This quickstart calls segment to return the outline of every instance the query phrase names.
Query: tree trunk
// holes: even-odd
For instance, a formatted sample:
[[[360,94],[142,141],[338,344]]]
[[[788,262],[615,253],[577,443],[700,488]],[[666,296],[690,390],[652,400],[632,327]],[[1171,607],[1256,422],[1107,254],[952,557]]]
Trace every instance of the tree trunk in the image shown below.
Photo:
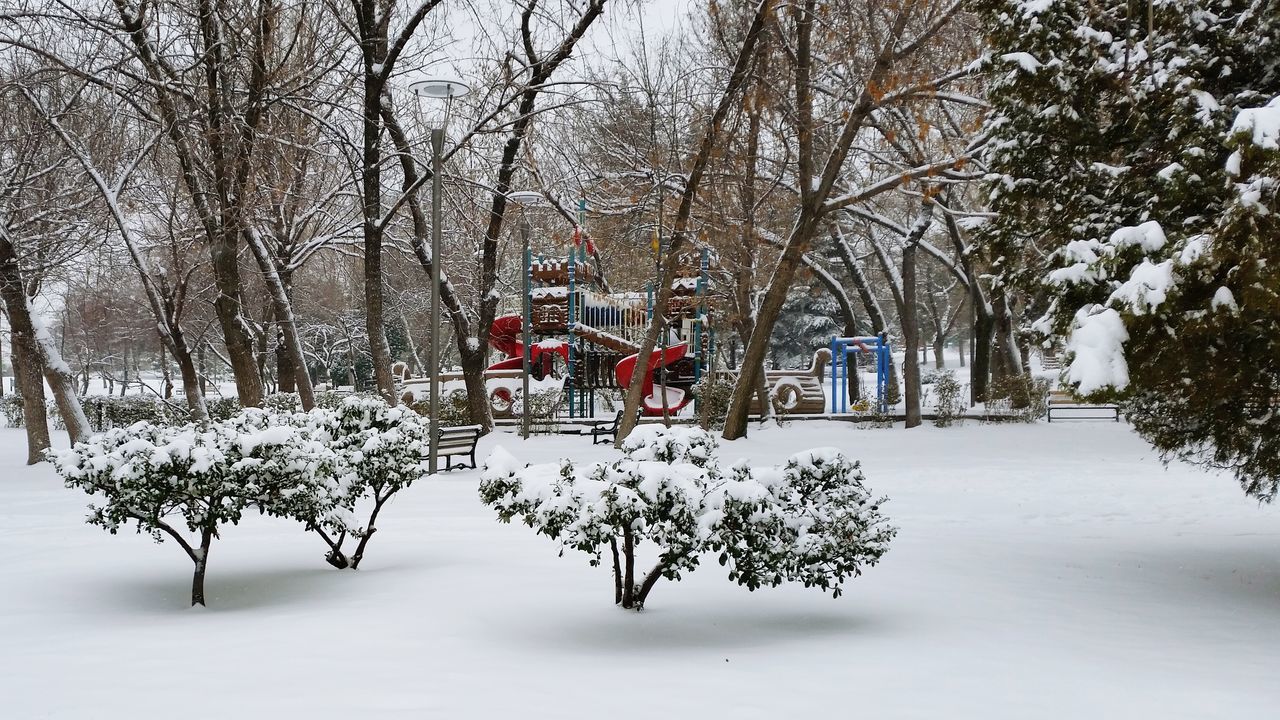
[[[975,303],[975,313],[973,321],[972,360],[970,372],[971,384],[971,401],[975,404],[986,400],[988,383],[991,373],[992,346],[995,327],[995,322],[990,313],[984,312],[979,304]]]
[[[630,609],[634,607],[635,588],[634,577],[634,538],[630,528],[624,528],[624,537],[623,552],[624,566],[622,604],[623,609]]]
[[[242,407],[257,407],[262,405],[265,394],[255,352],[253,335],[243,315],[242,288],[238,262],[238,243],[235,238],[238,234],[233,230],[225,230],[223,235],[231,236],[218,238],[210,245],[213,272],[217,289],[215,309],[221,327],[239,398]]]
[[[615,447],[619,447],[636,424],[641,403],[641,380],[648,371],[649,357],[658,340],[658,333],[665,331],[667,310],[678,265],[678,256],[683,248],[694,201],[725,119],[733,103],[748,77],[752,59],[755,55],[757,43],[773,10],[773,4],[763,0],[756,6],[751,24],[739,47],[733,69],[709,122],[706,124],[683,191],[673,228],[672,240],[662,264],[661,283],[657,290],[653,316],[640,347],[636,365],[626,394],[625,411],[616,432]],[[744,432],[750,391],[744,392],[744,401],[739,401],[741,420]],[[760,362],[767,342],[766,337],[755,361]],[[755,385],[753,376],[750,385],[752,391]],[[738,386],[742,385],[743,379],[740,375]]]
[[[614,580],[615,604],[621,605],[623,598],[623,584],[622,573],[617,542],[615,537],[610,537],[610,547]]]
[[[918,345],[920,338],[918,322],[916,267],[916,253],[919,246],[915,243],[909,243],[902,249],[902,281],[903,305],[900,319],[904,340],[904,368],[906,428],[914,428],[921,424],[921,402],[920,363],[918,357]]]
[[[818,217],[813,208],[803,207],[781,255],[756,318],[754,331],[744,353],[741,372],[733,393],[723,435],[726,440],[738,439],[746,434],[751,398],[763,373],[763,364],[769,348],[769,336],[784,303],[789,289],[809,243],[817,228]]]
[[[315,407],[314,390],[309,377],[305,370],[305,357],[294,314],[290,295],[291,273],[278,270],[261,236],[253,229],[246,232],[246,241],[256,258],[270,297],[276,326],[281,336],[281,342],[277,349],[277,363],[281,371],[278,375],[279,390],[284,391],[284,371],[288,370],[291,392],[294,387],[299,396],[302,409],[307,412]],[[284,365],[279,361],[282,355],[288,360]],[[385,344],[385,332],[383,338]]]
[[[662,573],[665,568],[664,564],[659,562],[646,576],[638,591],[634,601],[634,608],[638,610],[643,608],[648,596],[658,580],[662,577]]]
[[[411,374],[421,374],[425,366],[421,359],[416,342],[413,340],[412,329],[405,313],[402,307],[398,307],[397,310],[401,324],[405,333],[405,339],[410,355],[411,366],[410,370]]]
[[[198,345],[198,366],[199,388],[202,397],[207,393],[206,374],[206,370],[207,366],[205,360],[206,345],[203,342]],[[185,384],[185,376],[184,378],[184,386]]]
[[[46,333],[37,331],[37,339],[40,350],[45,379],[52,391],[71,443],[74,444],[87,438],[92,432],[76,390],[75,377],[58,353],[56,347]]]
[[[757,402],[760,408],[760,420],[764,421],[772,415],[772,406],[769,394],[765,373],[760,373],[755,391]],[[734,325],[744,345],[749,343],[751,335],[754,329],[754,323],[751,317],[748,315],[743,317]],[[732,345],[736,356],[737,342]]]
[[[466,350],[460,358],[463,372],[463,378],[467,394],[467,400],[470,422],[482,426],[486,432],[493,427],[491,407],[489,400],[485,374],[486,366],[486,354],[482,348],[474,351],[463,343]]]
[[[0,235],[0,292],[10,323],[16,358],[21,360],[21,372],[14,375],[21,378],[23,386],[24,421],[27,425],[29,465],[42,459],[42,452],[50,446],[44,395],[44,380],[48,380],[72,443],[82,440],[91,432],[76,393],[74,377],[69,367],[63,362],[53,339],[39,318],[32,313],[17,252],[7,235]]]
[[[207,407],[204,392],[204,382],[202,374],[198,371],[190,349],[186,343],[184,334],[178,325],[174,323],[171,331],[173,344],[171,350],[178,365],[186,403],[192,420],[197,421],[202,421],[208,418]],[[203,364],[203,345],[201,347],[201,364]]]
[[[166,400],[171,400],[174,387],[169,363],[167,357],[164,343],[162,342],[159,348],[159,364],[161,369],[163,382],[162,396]]]
[[[1013,339],[1013,319],[1007,296],[1003,289],[996,292],[993,305],[994,313],[994,348],[995,356],[992,362],[992,376],[1001,379],[1020,374],[1021,362],[1016,345]]]
[[[23,421],[28,443],[28,465],[35,464],[43,460],[45,450],[51,447],[43,380],[39,368],[38,355],[30,334],[19,329],[10,321],[12,357],[16,393],[20,396],[23,406]]]
[[[207,528],[202,531],[201,546],[194,560],[194,568],[192,586],[191,605],[206,605],[204,586],[208,555],[213,537],[213,529]]]

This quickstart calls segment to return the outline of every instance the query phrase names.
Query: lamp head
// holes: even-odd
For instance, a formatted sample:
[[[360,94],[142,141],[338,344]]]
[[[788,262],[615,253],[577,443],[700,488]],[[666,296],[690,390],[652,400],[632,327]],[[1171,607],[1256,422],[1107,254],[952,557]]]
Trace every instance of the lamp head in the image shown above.
[[[419,98],[419,110],[423,119],[428,126],[437,130],[444,130],[447,125],[453,99],[467,95],[471,89],[467,84],[457,79],[442,77],[428,77],[409,84],[409,89]],[[433,102],[421,102],[429,99]],[[443,99],[443,103],[435,102]]]
[[[421,98],[443,99],[447,100],[468,95],[471,90],[470,86],[457,79],[441,77],[431,77],[416,81],[409,85],[410,90]]]
[[[514,191],[506,194],[507,201],[523,206],[545,204],[545,199],[541,193],[534,191]]]

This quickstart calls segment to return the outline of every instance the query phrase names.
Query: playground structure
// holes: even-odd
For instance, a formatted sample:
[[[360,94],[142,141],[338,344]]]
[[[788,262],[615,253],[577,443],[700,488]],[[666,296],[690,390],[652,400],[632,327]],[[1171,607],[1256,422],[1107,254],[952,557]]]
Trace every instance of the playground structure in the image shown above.
[[[612,393],[629,388],[638,363],[640,346],[653,314],[655,289],[651,283],[644,292],[609,292],[583,244],[575,243],[564,256],[554,258],[527,252],[521,260],[531,289],[528,303],[521,301],[522,312],[499,315],[490,326],[489,345],[502,356],[486,369],[486,388],[495,418],[513,417],[525,367],[524,332],[527,326],[531,342],[527,349],[530,378],[545,388],[550,384],[563,391],[563,407],[569,418],[596,418],[598,390]],[[710,321],[709,274],[717,262],[713,253],[705,247],[680,255],[666,316],[667,325],[650,357],[647,374],[642,378],[641,413],[650,416],[674,414],[696,401],[691,390],[706,372],[717,342]],[[882,413],[887,411],[886,385],[891,361],[887,339],[873,337],[833,338],[829,348],[818,348],[808,369],[766,370],[763,381],[772,408],[790,414],[820,414],[828,410],[824,376],[830,365],[831,414],[849,412],[849,373],[857,371],[857,355],[868,352],[877,370],[877,406]],[[405,379],[406,398],[411,398],[424,379]],[[463,377],[456,373],[442,373],[441,381],[455,386]],[[759,396],[753,398],[752,413],[763,414]],[[737,371],[720,369],[716,375],[736,379]]]
[[[596,267],[589,261],[585,247],[575,246],[562,258],[527,255],[523,264],[532,288],[526,316],[519,313],[500,315],[490,328],[489,345],[504,356],[487,369],[491,405],[497,417],[512,416],[516,384],[509,380],[512,371],[517,379],[524,364],[522,334],[527,323],[532,339],[528,354],[533,379],[563,378],[567,412],[570,418],[595,417],[597,390],[621,390],[629,386],[639,358],[640,345],[653,313],[654,288],[650,286],[645,293],[606,293]],[[706,248],[678,257],[679,274],[673,285],[673,295],[666,314],[669,323],[650,357],[649,371],[642,381],[642,413],[649,415],[673,414],[692,402],[691,387],[700,379],[715,340],[708,327],[708,273],[715,259]]]
[[[857,357],[861,354],[869,354],[875,369],[877,381],[876,404],[877,409],[881,414],[888,413],[888,396],[887,389],[892,360],[890,347],[887,338],[882,334],[878,336],[848,337],[833,337],[830,345],[831,369],[831,405],[830,410],[832,414],[849,412],[849,399],[848,380],[851,372],[857,373]]]

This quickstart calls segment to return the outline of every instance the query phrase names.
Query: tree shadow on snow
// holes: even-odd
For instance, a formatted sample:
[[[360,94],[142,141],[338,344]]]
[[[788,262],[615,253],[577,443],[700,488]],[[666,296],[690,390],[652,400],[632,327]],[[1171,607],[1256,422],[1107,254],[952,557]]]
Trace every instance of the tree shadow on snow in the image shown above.
[[[531,647],[546,647],[549,643],[566,649],[612,651],[622,648],[633,650],[657,649],[722,650],[757,648],[830,639],[834,636],[863,637],[883,631],[886,625],[879,619],[832,610],[794,610],[770,604],[738,607],[661,607],[636,613],[615,608],[585,617],[561,616],[511,633],[527,636]]]
[[[341,595],[337,585],[350,578],[340,577],[340,572],[329,568],[261,568],[249,570],[228,570],[222,573],[212,569],[205,582],[205,592],[208,609],[215,612],[249,610],[267,607],[314,603],[327,596]],[[115,576],[109,581],[95,584],[93,595],[110,603],[146,612],[182,611],[190,607],[190,575]]]
[[[1110,560],[1124,575],[1127,583],[1147,588],[1153,600],[1169,603],[1189,600],[1221,607],[1224,600],[1272,612],[1280,608],[1280,557],[1275,553],[1279,541],[1276,534],[1242,534],[1225,536],[1189,534],[1181,537],[1176,545],[1167,543],[1151,547],[1123,547]]]

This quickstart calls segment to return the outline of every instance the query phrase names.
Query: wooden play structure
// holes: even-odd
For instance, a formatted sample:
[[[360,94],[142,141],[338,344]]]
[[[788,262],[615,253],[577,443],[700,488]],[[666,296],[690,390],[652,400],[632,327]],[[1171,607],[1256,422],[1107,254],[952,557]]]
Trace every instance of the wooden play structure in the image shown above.
[[[584,245],[576,241],[565,257],[525,256],[523,266],[532,287],[526,313],[509,313],[496,318],[490,329],[489,344],[502,356],[486,370],[490,404],[496,417],[511,417],[525,362],[524,331],[527,325],[531,344],[527,350],[531,379],[549,378],[562,379],[569,418],[596,417],[596,391],[607,389],[613,391],[628,387],[638,361],[639,347],[652,315],[654,291],[652,285],[644,292],[608,293]],[[643,379],[642,412],[650,416],[677,412],[694,401],[690,389],[700,378],[714,344],[714,335],[709,329],[708,274],[716,259],[705,247],[679,258],[681,273],[673,285],[674,295],[667,314],[668,328],[650,357],[648,374]],[[412,397],[426,379],[406,379],[406,394]],[[441,374],[442,382],[461,381],[460,373]]]

